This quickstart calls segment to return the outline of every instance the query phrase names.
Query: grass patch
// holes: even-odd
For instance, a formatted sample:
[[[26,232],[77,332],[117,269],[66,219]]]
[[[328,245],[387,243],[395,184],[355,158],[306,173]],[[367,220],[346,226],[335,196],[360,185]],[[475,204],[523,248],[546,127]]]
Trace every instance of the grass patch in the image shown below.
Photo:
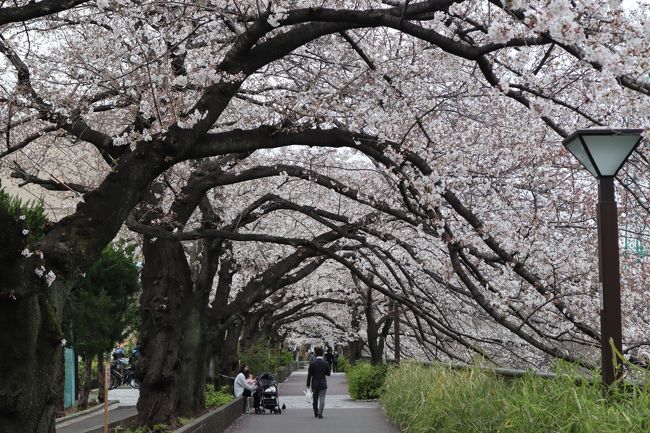
[[[125,433],[165,433],[169,431],[169,427],[165,424],[155,424],[152,428],[144,427],[138,427],[126,430]]]
[[[213,384],[207,384],[205,394],[205,405],[207,409],[212,409],[228,404],[236,398],[228,391],[227,385],[220,390],[216,390]]]
[[[184,426],[192,422],[193,420],[193,418],[189,417],[179,417],[178,420],[181,425]]]
[[[388,372],[382,392],[381,401],[388,417],[399,426],[404,433],[478,433],[488,432],[511,433],[634,433],[650,431],[650,391],[646,388],[632,388],[625,391],[614,391],[608,402],[603,398],[601,387],[575,380],[575,375],[559,373],[558,379],[546,379],[530,376],[508,382],[490,373],[478,369],[454,370],[440,366],[427,367],[414,363],[407,363]]]

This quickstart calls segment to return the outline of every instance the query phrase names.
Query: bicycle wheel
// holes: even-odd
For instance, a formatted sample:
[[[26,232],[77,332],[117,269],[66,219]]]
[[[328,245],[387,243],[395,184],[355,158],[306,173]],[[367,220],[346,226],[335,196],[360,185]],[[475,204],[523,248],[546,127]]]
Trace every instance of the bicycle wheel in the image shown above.
[[[116,372],[111,371],[110,377],[109,388],[110,389],[114,389],[119,387],[122,383],[122,378],[120,374]]]
[[[99,403],[103,403],[104,401],[104,389],[103,384],[104,383],[100,382],[98,388],[98,394],[97,399]]]
[[[132,377],[129,382],[130,387],[134,389],[139,389],[140,385],[139,380],[135,378]]]

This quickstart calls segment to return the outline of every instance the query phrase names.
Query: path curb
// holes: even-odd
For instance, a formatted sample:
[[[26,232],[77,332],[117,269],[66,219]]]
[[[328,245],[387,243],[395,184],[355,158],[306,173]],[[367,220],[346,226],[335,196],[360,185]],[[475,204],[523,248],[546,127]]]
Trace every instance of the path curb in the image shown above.
[[[103,411],[104,406],[100,404],[100,405],[78,412],[62,417],[55,419],[55,426],[59,426],[59,425],[71,420],[100,411]],[[114,409],[119,406],[119,399],[114,401],[109,401],[109,410]]]
[[[240,397],[227,404],[211,411],[194,420],[190,423],[174,431],[174,433],[221,433],[225,430],[236,420],[243,414],[244,405],[243,404],[243,397]]]

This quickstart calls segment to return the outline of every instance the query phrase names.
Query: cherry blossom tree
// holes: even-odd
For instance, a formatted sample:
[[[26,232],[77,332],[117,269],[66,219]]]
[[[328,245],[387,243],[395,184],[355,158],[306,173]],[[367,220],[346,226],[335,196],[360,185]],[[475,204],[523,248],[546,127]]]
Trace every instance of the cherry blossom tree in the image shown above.
[[[377,192],[342,184],[329,185],[375,211],[366,235],[348,232],[336,250],[293,238],[293,243],[336,262],[366,286],[402,305],[418,339],[448,356],[465,358],[474,352],[501,362],[515,362],[525,347],[537,362],[553,357],[594,365],[589,351],[598,345],[594,258],[587,253],[594,245],[592,182],[556,144],[577,125],[648,126],[648,23],[644,8],[624,11],[617,2],[521,1],[377,1],[273,2],[263,7],[257,2],[219,0],[168,4],[127,1],[56,1],[0,3],[0,113],[6,148],[0,153],[3,171],[31,183],[77,195],[65,218],[56,221],[41,241],[28,246],[20,220],[0,213],[3,273],[0,291],[4,381],[0,386],[0,423],[15,432],[53,432],[53,390],[58,378],[54,365],[61,352],[61,312],[72,288],[119,229],[153,182],[197,159],[296,145],[353,149],[387,178],[391,187]],[[630,256],[625,283],[632,295],[625,298],[626,321],[626,352],[637,357],[647,353],[647,306],[640,287],[646,264]],[[621,175],[628,231],[642,238],[647,206],[645,149],[641,149]],[[188,264],[178,236],[168,236],[169,260]],[[213,235],[216,239],[244,240],[245,234],[208,229],[186,237]],[[360,254],[352,259],[339,252],[352,245]],[[143,308],[166,304],[144,298]],[[282,238],[267,236],[261,239],[282,243]],[[190,279],[176,285],[189,291]]]

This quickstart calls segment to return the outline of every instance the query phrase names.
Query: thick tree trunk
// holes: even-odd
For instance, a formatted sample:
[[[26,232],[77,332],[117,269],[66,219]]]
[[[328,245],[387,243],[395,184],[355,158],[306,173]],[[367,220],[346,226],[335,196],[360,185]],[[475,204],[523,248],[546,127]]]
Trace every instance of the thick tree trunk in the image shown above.
[[[217,288],[212,305],[211,314],[206,318],[207,324],[206,337],[213,351],[219,386],[227,385],[232,386],[234,382],[224,377],[232,377],[236,369],[235,365],[238,360],[238,344],[241,333],[241,319],[226,327],[221,324],[223,307],[227,305],[229,300],[233,276],[237,271],[237,265],[232,254],[226,254],[233,247],[229,241],[223,244],[224,253],[219,258],[220,267],[218,271]]]
[[[36,290],[32,294],[14,299],[0,297],[0,329],[12,331],[0,333],[0,345],[3,349],[3,353],[0,357],[0,369],[2,376],[0,383],[0,426],[2,431],[14,433],[54,433],[54,418],[57,401],[58,384],[60,377],[62,352],[60,323],[47,299]]]
[[[82,385],[78,403],[79,408],[83,409],[87,408],[89,401],[89,397],[91,389],[92,373],[92,356],[84,355],[83,358],[84,367],[83,369],[81,381]]]
[[[259,340],[263,338],[261,334],[259,326],[260,320],[260,316],[256,314],[249,314],[245,316],[245,317],[241,331],[240,330],[241,336],[239,340],[239,347],[240,351],[245,351],[250,348],[254,346]]]
[[[0,208],[0,270],[0,340],[2,351],[0,358],[0,369],[2,376],[0,383],[0,431],[16,433],[54,433],[54,417],[62,354],[61,312],[61,302],[53,297],[63,295],[59,292],[49,293],[43,279],[37,278],[34,271],[42,262],[34,256],[30,260],[19,254],[25,246],[25,237],[20,234],[21,227],[15,219]]]
[[[371,288],[368,287],[364,301],[364,312],[366,320],[366,328],[368,348],[371,356],[371,362],[374,366],[382,363],[383,345],[381,342],[377,323],[374,316],[373,305],[373,292]]]
[[[181,319],[181,307],[184,297],[192,287],[191,275],[182,246],[179,242],[158,239],[154,242],[146,237],[143,248],[145,264],[142,274],[143,291],[140,303],[142,321],[140,339],[141,359],[139,363],[139,374],[141,378],[140,395],[137,406],[138,410],[138,424],[152,426],[159,423],[178,425],[176,406],[178,399],[177,390],[182,332]]]
[[[367,326],[367,337],[368,349],[370,353],[371,361],[373,365],[381,364],[383,344],[380,344],[375,322],[373,321],[368,321]]]
[[[362,355],[362,351],[364,343],[361,340],[349,341],[349,361],[351,365],[355,364],[357,362],[361,359]]]
[[[365,344],[360,340],[354,340],[348,341],[349,351],[349,362],[352,366],[359,360],[361,359],[363,346]],[[355,335],[358,335],[361,327],[361,318],[358,306],[354,303],[350,305],[351,325],[352,330]]]
[[[377,344],[376,344],[374,352],[371,353],[371,364],[374,365],[379,365],[383,363],[384,342],[383,338],[379,337]]]
[[[178,391],[178,404],[177,408],[179,416],[193,416],[203,411],[205,406],[205,382],[208,350],[206,346],[203,308],[205,308],[202,296],[192,302],[192,299],[184,305],[183,312],[182,340],[181,342],[179,380],[177,387]]]
[[[214,353],[217,363],[217,368],[220,375],[219,380],[219,385],[232,385],[232,380],[226,380],[223,376],[233,377],[239,368],[238,361],[238,343],[241,332],[241,325],[237,322],[224,331],[218,332],[211,340],[211,347],[215,348]]]

